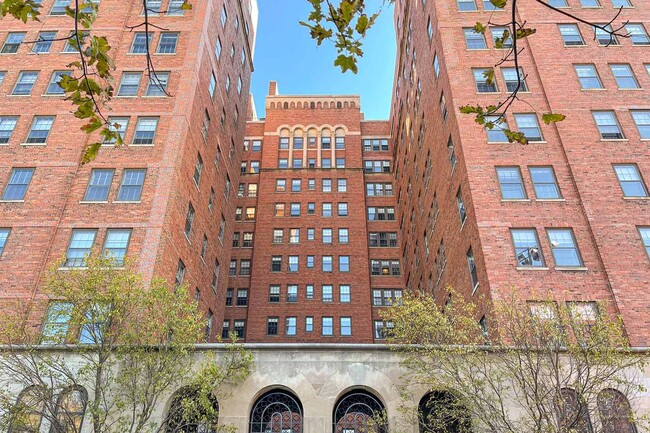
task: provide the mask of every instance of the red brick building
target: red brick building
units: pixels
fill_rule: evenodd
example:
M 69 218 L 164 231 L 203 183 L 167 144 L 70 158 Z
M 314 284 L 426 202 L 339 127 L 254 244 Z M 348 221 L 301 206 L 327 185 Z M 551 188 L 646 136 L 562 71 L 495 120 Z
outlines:
M 282 342 L 344 342 L 367 343 L 381 337 L 381 322 L 375 310 L 402 295 L 403 283 L 399 261 L 399 249 L 393 190 L 392 153 L 388 121 L 364 121 L 359 96 L 280 96 L 275 82 L 271 82 L 265 103 L 266 119 L 248 121 L 241 165 L 229 282 L 227 292 L 223 336 L 235 331 L 249 342 L 265 341 Z
M 538 31 L 533 37 L 520 40 L 520 66 L 525 77 L 525 88 L 505 116 L 509 127 L 532 137 L 528 145 L 509 144 L 498 128 L 487 132 L 471 116 L 458 113 L 460 105 L 488 105 L 504 99 L 518 79 L 514 67 L 507 62 L 495 68 L 496 85 L 486 84 L 481 72 L 497 63 L 506 50 L 496 48 L 494 38 L 501 37 L 502 28 L 490 26 L 484 36 L 471 31 L 476 22 L 508 22 L 507 12 L 493 9 L 489 0 L 427 1 L 398 1 L 395 13 L 398 49 L 391 120 L 392 136 L 396 143 L 395 170 L 398 217 L 403 245 L 403 270 L 408 288 L 430 291 L 445 303 L 449 284 L 473 300 L 480 295 L 496 299 L 507 295 L 514 284 L 523 298 L 534 302 L 549 292 L 556 301 L 589 311 L 596 301 L 602 301 L 621 314 L 632 345 L 647 346 L 650 341 L 650 205 L 646 180 L 650 175 L 650 99 L 646 90 L 650 85 L 650 40 L 647 35 L 650 12 L 641 2 L 558 0 L 548 2 L 594 23 L 608 23 L 622 6 L 621 13 L 612 26 L 627 24 L 622 32 L 630 35 L 609 42 L 609 35 L 597 34 L 590 27 L 532 1 L 518 9 L 519 19 Z M 566 121 L 546 126 L 534 111 L 565 113 Z
M 84 254 L 95 248 L 137 258 L 137 267 L 147 281 L 156 274 L 187 285 L 212 323 L 222 316 L 233 225 L 235 190 L 244 132 L 258 10 L 255 1 L 228 1 L 192 2 L 192 10 L 179 10 L 179 0 L 152 1 L 149 7 L 153 33 L 150 43 L 152 61 L 170 96 L 149 85 L 146 70 L 146 38 L 141 28 L 128 29 L 143 22 L 142 1 L 104 0 L 100 4 L 94 32 L 108 37 L 118 70 L 114 71 L 115 96 L 105 114 L 123 127 L 124 146 L 117 148 L 108 143 L 91 164 L 79 165 L 84 144 L 93 139 L 79 130 L 80 123 L 71 114 L 71 103 L 62 99 L 56 72 L 67 71 L 66 65 L 77 58 L 65 39 L 73 27 L 73 21 L 65 15 L 66 1 L 43 0 L 40 21 L 24 23 L 8 17 L 0 25 L 0 171 L 0 295 L 2 301 L 41 300 L 42 310 L 34 312 L 37 323 L 44 320 L 47 302 L 38 290 L 41 273 L 55 262 L 64 258 L 64 267 L 82 267 Z M 212 339 L 217 331 L 209 324 L 206 331 Z

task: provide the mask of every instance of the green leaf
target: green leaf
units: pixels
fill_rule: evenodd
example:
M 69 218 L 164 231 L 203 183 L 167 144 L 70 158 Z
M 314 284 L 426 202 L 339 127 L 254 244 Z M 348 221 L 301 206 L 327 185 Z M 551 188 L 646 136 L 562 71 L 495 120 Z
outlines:
M 363 14 L 364 15 L 361 15 L 357 21 L 356 28 L 357 34 L 358 32 L 361 36 L 365 36 L 367 30 L 369 25 L 369 21 L 367 15 Z
M 485 78 L 486 84 L 490 85 L 493 84 L 494 84 L 495 77 L 495 73 L 493 68 L 489 68 L 482 74 Z
M 94 160 L 97 156 L 102 143 L 98 142 L 95 142 L 90 144 L 86 147 L 82 156 L 81 164 L 83 165 Z
M 507 4 L 507 0 L 490 0 L 491 3 L 497 8 L 503 9 L 506 5 Z
M 507 129 L 503 129 L 503 131 L 507 138 L 510 143 L 515 142 L 522 144 L 528 144 L 528 141 L 523 132 L 517 132 Z
M 557 113 L 546 113 L 542 115 L 542 119 L 544 123 L 548 125 L 552 123 L 563 121 L 566 117 L 565 115 Z
M 192 10 L 192 4 L 187 0 L 185 0 L 181 6 L 180 9 L 181 10 L 187 11 Z
M 339 54 L 339 55 L 334 62 L 334 65 L 340 67 L 343 73 L 349 70 L 356 74 L 357 72 L 356 58 L 352 56 L 347 56 L 343 54 Z
M 516 34 L 516 39 L 522 39 L 527 37 L 536 33 L 536 29 L 532 28 L 520 28 L 522 29 L 517 29 Z
M 473 31 L 476 33 L 481 34 L 485 34 L 487 27 L 482 24 L 483 23 L 477 22 L 473 28 Z

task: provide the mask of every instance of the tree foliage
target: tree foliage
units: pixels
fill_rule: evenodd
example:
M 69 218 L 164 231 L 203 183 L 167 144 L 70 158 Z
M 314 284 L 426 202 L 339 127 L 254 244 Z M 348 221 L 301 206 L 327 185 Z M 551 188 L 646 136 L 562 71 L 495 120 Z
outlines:
M 309 28 L 311 37 L 320 45 L 327 39 L 333 43 L 338 53 L 334 63 L 343 72 L 351 71 L 356 74 L 358 70 L 358 59 L 363 56 L 362 43 L 367 31 L 371 28 L 384 7 L 395 4 L 395 0 L 375 0 L 375 13 L 368 13 L 367 0 L 308 0 L 312 8 L 306 22 L 301 20 L 300 24 Z M 519 55 L 526 49 L 520 45 L 522 40 L 535 35 L 536 30 L 520 19 L 517 14 L 518 0 L 489 0 L 495 9 L 509 11 L 507 22 L 492 22 L 492 13 L 487 23 L 477 22 L 473 28 L 475 33 L 484 35 L 489 26 L 504 26 L 508 29 L 499 37 L 495 38 L 495 48 L 506 50 L 499 53 L 494 66 L 507 64 L 519 71 Z M 473 115 L 476 123 L 488 129 L 501 128 L 509 141 L 527 145 L 528 139 L 524 133 L 510 130 L 505 122 L 505 114 L 515 101 L 521 101 L 529 105 L 521 96 L 520 92 L 526 77 L 518 73 L 516 87 L 506 98 L 487 105 L 469 104 L 460 107 L 460 113 Z M 616 37 L 630 37 L 625 30 L 626 21 L 618 25 L 614 25 L 622 10 L 622 6 L 608 23 L 593 23 L 564 9 L 559 9 L 542 0 L 531 0 L 559 15 L 563 15 L 590 26 L 594 32 L 599 31 L 610 36 L 610 42 Z M 547 124 L 559 122 L 565 119 L 565 114 L 541 111 L 542 120 Z M 484 73 L 485 84 L 494 85 L 494 68 L 490 69 Z
M 75 107 L 74 116 L 85 121 L 80 130 L 88 134 L 95 134 L 96 140 L 86 145 L 81 160 L 82 165 L 96 158 L 102 143 L 115 143 L 115 146 L 121 146 L 123 142 L 118 130 L 120 125 L 110 123 L 104 112 L 109 109 L 109 105 L 114 93 L 114 79 L 113 72 L 116 68 L 112 58 L 110 42 L 105 36 L 95 35 L 93 29 L 101 3 L 96 0 L 74 0 L 73 7 L 66 6 L 65 11 L 66 16 L 73 21 L 73 32 L 64 38 L 78 54 L 77 59 L 66 66 L 73 69 L 73 74 L 63 76 L 58 85 L 64 90 L 66 99 Z M 32 0 L 2 0 L 0 4 L 0 18 L 11 17 L 24 23 L 31 21 L 40 21 L 42 3 Z M 140 24 L 130 27 L 130 30 L 143 27 L 145 32 L 146 46 L 146 70 L 152 84 L 159 86 L 161 91 L 167 94 L 157 76 L 150 54 L 150 27 L 157 27 L 150 23 L 150 12 L 163 13 L 151 10 L 146 0 L 141 0 L 143 8 L 143 20 Z M 184 0 L 180 7 L 181 10 L 191 10 L 190 0 Z M 25 44 L 38 42 L 34 41 Z
M 389 340 L 395 350 L 402 354 L 410 383 L 420 385 L 432 391 L 430 411 L 420 411 L 420 422 L 432 432 L 446 432 L 453 425 L 457 432 L 511 432 L 556 433 L 613 431 L 602 428 L 607 421 L 598 410 L 598 399 L 615 389 L 632 403 L 632 411 L 618 406 L 618 416 L 636 423 L 646 425 L 648 421 L 633 411 L 636 394 L 644 390 L 640 376 L 648 360 L 648 353 L 635 353 L 628 345 L 620 320 L 610 314 L 606 304 L 599 305 L 597 316 L 588 316 L 574 304 L 560 306 L 549 297 L 539 296 L 542 301 L 532 304 L 519 300 L 514 291 L 506 299 L 493 301 L 486 314 L 493 322 L 488 334 L 478 321 L 478 305 L 466 301 L 451 289 L 452 301 L 441 308 L 431 296 L 407 296 L 400 305 L 393 306 L 384 313 L 384 319 L 393 323 Z M 593 430 L 585 430 L 588 419 Z
M 46 420 L 58 431 L 66 431 L 63 426 L 75 420 L 62 418 L 57 406 L 61 395 L 71 389 L 82 389 L 87 392 L 86 421 L 90 421 L 93 433 L 130 432 L 155 432 L 164 427 L 151 421 L 154 411 L 166 402 L 160 400 L 185 385 L 193 390 L 192 397 L 181 403 L 193 417 L 206 425 L 219 414 L 209 402 L 219 396 L 225 386 L 238 383 L 250 373 L 251 355 L 234 342 L 226 346 L 223 356 L 207 355 L 201 360 L 194 352 L 194 344 L 201 339 L 206 321 L 184 287 L 173 290 L 163 279 L 155 279 L 146 286 L 128 261 L 124 267 L 116 268 L 114 260 L 98 255 L 88 257 L 87 268 L 80 270 L 51 270 L 41 288 L 51 300 L 46 320 L 40 332 L 30 325 L 29 318 L 40 305 L 31 303 L 5 317 L 0 326 L 0 390 L 0 429 L 28 423 L 30 414 Z M 32 389 L 28 405 L 16 404 L 16 389 Z

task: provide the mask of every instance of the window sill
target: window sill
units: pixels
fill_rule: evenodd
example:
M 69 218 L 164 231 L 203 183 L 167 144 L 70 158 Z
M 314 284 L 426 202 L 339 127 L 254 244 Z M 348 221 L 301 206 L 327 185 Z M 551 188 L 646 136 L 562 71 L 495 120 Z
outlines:
M 607 88 L 582 88 L 579 90 L 587 92 L 594 91 L 607 91 Z
M 45 93 L 40 95 L 42 96 L 40 97 L 58 97 L 60 98 L 65 96 L 65 93 L 55 94 L 51 94 Z
M 646 196 L 647 197 L 623 197 L 624 200 L 634 201 L 639 200 L 645 201 L 650 200 L 650 197 Z
M 588 269 L 587 267 L 579 266 L 577 267 L 555 267 L 554 269 L 558 271 L 579 271 L 581 272 L 588 271 Z
M 123 201 L 115 200 L 117 201 L 113 201 L 113 203 L 118 204 L 141 204 L 141 202 L 140 200 L 136 201 Z
M 547 271 L 550 269 L 547 267 L 541 266 L 537 267 L 533 266 L 518 266 L 517 265 L 516 270 L 521 271 Z
M 530 199 L 501 199 L 501 202 L 529 202 L 532 200 Z
M 87 266 L 72 267 L 62 266 L 58 268 L 58 270 L 63 271 L 81 270 L 85 270 L 88 269 Z
M 142 98 L 144 99 L 148 99 L 165 98 L 169 98 L 169 96 L 167 95 L 143 95 Z
M 475 295 L 477 292 L 478 288 L 480 284 L 478 283 L 473 287 L 472 294 L 473 295 Z
M 28 147 L 43 147 L 47 146 L 47 143 L 20 143 L 21 146 Z
M 78 202 L 81 204 L 106 204 L 110 202 L 106 201 L 90 201 L 82 200 Z
M 9 94 L 5 96 L 11 97 L 24 98 L 28 98 L 32 96 L 31 94 Z
M 24 200 L 0 200 L 0 203 L 23 203 L 26 201 Z
M 629 140 L 624 138 L 625 139 L 602 139 L 601 137 L 600 141 L 603 142 L 629 142 Z
M 618 88 L 619 91 L 643 91 L 644 89 L 640 87 L 636 88 Z
M 155 145 L 154 143 L 148 144 L 136 144 L 132 143 L 127 146 L 129 147 L 141 147 L 145 148 L 150 147 L 154 147 Z M 115 147 L 117 147 L 116 145 Z
M 537 202 L 566 202 L 566 199 L 560 198 L 558 199 L 536 199 Z
M 134 99 L 138 97 L 138 95 L 117 95 L 113 98 L 116 99 Z

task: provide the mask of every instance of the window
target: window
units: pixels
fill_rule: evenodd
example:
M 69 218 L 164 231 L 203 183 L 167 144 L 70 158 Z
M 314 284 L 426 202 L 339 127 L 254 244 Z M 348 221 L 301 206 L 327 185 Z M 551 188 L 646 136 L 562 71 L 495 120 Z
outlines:
M 226 291 L 226 298 L 225 305 L 227 306 L 231 306 L 232 304 L 233 294 L 233 290 L 232 288 L 228 288 Z
M 303 137 L 301 137 L 296 136 L 293 140 L 293 148 L 294 150 L 303 149 Z
M 531 167 L 529 169 L 535 192 L 536 198 L 539 199 L 561 199 L 560 191 L 555 177 L 553 167 Z
M 45 144 L 49 135 L 52 125 L 54 121 L 54 116 L 35 116 L 33 120 L 29 131 L 27 136 L 26 143 L 31 144 Z
M 494 45 L 496 49 L 508 49 L 512 48 L 513 43 L 510 28 L 503 26 L 495 26 L 490 28 Z
M 626 24 L 625 29 L 628 33 L 633 45 L 650 45 L 650 38 L 647 33 L 644 26 L 641 24 Z
M 350 270 L 350 260 L 349 256 L 339 256 L 339 272 L 349 272 Z
M 337 192 L 347 192 L 347 179 L 337 179 Z
M 585 90 L 594 89 L 603 89 L 603 86 L 596 69 L 593 64 L 585 64 L 581 65 L 574 65 L 575 70 L 579 81 L 581 85 L 581 89 Z
M 282 270 L 282 256 L 272 256 L 271 259 L 271 272 L 281 272 Z
M 386 276 L 393 275 L 400 275 L 400 266 L 398 260 L 371 260 L 370 262 L 371 271 L 371 275 L 382 275 Z
M 600 7 L 600 4 L 599 0 L 580 0 L 581 7 L 586 8 L 595 8 Z
M 300 159 L 294 158 L 292 162 L 292 168 L 302 168 L 302 160 Z
M 351 317 L 341 317 L 340 320 L 340 335 L 343 336 L 351 336 L 352 334 L 352 325 L 351 321 L 352 321 Z
M 3 252 L 6 245 L 7 240 L 11 231 L 11 229 L 5 228 L 0 228 L 0 256 L 1 258 Z
M 24 32 L 12 32 L 14 33 L 9 33 L 2 48 L 0 52 L 4 54 L 17 53 L 20 45 L 23 41 L 25 37 L 26 33 Z
M 331 158 L 322 158 L 321 163 L 321 167 L 324 168 L 331 168 Z
M 107 201 L 110 187 L 114 176 L 114 169 L 92 169 L 83 201 L 93 201 L 100 202 Z
M 218 238 L 220 242 L 223 242 L 225 231 L 226 222 L 224 217 L 222 213 L 221 218 L 219 225 Z
M 221 335 L 222 339 L 226 339 L 229 338 L 230 332 L 229 327 L 230 329 L 230 321 L 228 320 L 224 320 L 222 324 L 222 331 Z
M 592 27 L 594 32 L 595 38 L 597 41 L 600 46 L 620 45 L 616 37 L 610 24 L 599 24 L 599 27 L 594 26 Z
M 32 50 L 33 52 L 41 54 L 50 52 L 51 46 L 53 41 L 56 37 L 56 32 L 55 31 L 51 32 L 39 32 L 38 39 L 37 37 L 37 42 L 33 45 Z
M 148 48 L 152 41 L 153 37 L 153 33 L 149 33 L 149 37 L 147 42 L 146 32 L 136 32 L 134 35 L 133 41 L 131 46 L 130 53 L 135 54 L 147 54 Z
M 6 71 L 0 71 L 0 84 L 1 86 L 3 82 L 6 75 Z
M 216 77 L 214 73 L 212 71 L 210 79 L 209 88 L 208 88 L 211 101 L 214 97 L 214 95 L 216 88 Z M 222 115 L 221 121 L 222 127 L 225 122 L 224 116 Z
M 640 237 L 641 235 L 642 244 L 648 256 L 649 259 L 650 257 L 650 227 L 640 227 L 639 229 Z M 0 228 L 0 255 L 2 251 L 2 232 Z
M 585 44 L 577 25 L 575 24 L 562 24 L 558 26 L 559 30 L 565 46 L 580 46 Z
M 170 72 L 160 72 L 156 71 L 156 72 L 149 76 L 147 87 L 145 94 L 147 96 L 168 96 L 167 89 L 169 78 Z
M 7 144 L 11 138 L 18 120 L 18 116 L 0 116 L 0 144 Z
M 50 95 L 59 95 L 66 94 L 64 90 L 59 84 L 63 76 L 68 76 L 72 73 L 69 71 L 54 71 L 52 75 L 49 83 L 46 89 L 45 94 Z
M 325 272 L 332 272 L 333 268 L 333 257 L 331 256 L 322 256 L 322 271 Z
M 251 272 L 251 260 L 247 259 L 243 259 L 241 260 L 240 261 L 240 266 L 239 275 L 242 276 L 250 276 Z
M 612 4 L 614 8 L 618 8 L 622 7 L 625 8 L 632 7 L 632 2 L 631 4 L 630 0 L 612 0 Z
M 178 33 L 163 32 L 160 37 L 157 49 L 157 54 L 175 54 L 177 49 L 178 39 Z
M 278 285 L 273 285 L 269 286 L 269 302 L 274 303 L 279 303 L 280 301 L 280 286 Z
M 271 318 L 267 318 L 267 335 L 271 336 L 274 335 L 278 335 L 278 318 L 276 317 L 269 317 Z
M 108 126 L 109 130 L 118 134 L 123 141 L 125 136 L 127 127 L 129 122 L 129 117 L 117 117 L 109 116 L 108 119 Z M 116 143 L 117 139 L 115 138 L 111 138 L 103 140 L 102 144 L 112 144 Z
M 197 160 L 195 164 L 195 167 L 193 175 L 193 180 L 196 186 L 198 187 L 200 183 L 201 176 L 203 168 L 203 161 L 200 154 L 201 153 L 197 154 Z
M 146 0 L 145 2 L 145 6 L 147 9 L 147 13 L 150 14 L 159 14 L 161 11 L 161 6 L 162 0 Z M 144 11 L 142 13 L 144 16 Z
M 30 95 L 39 73 L 38 71 L 21 71 L 12 92 L 12 95 Z
M 118 89 L 117 96 L 137 96 L 138 91 L 142 74 L 141 72 L 124 72 L 121 78 L 121 81 Z
M 466 46 L 467 50 L 476 50 L 487 49 L 487 45 L 483 34 L 475 32 L 473 28 L 463 28 Z
M 509 129 L 504 117 L 496 115 L 494 116 L 485 116 L 486 125 L 485 129 L 487 134 L 488 142 L 497 143 L 502 143 L 509 142 L 504 130 Z
M 544 261 L 537 237 L 537 233 L 535 229 L 511 229 L 511 234 L 515 252 L 515 256 L 518 266 L 525 267 L 544 267 Z
M 35 168 L 13 168 L 11 172 L 3 193 L 2 200 L 7 201 L 20 201 L 24 200 L 27 190 L 33 176 Z
M 333 334 L 333 318 L 331 317 L 322 317 L 322 335 L 325 336 L 332 336 Z
M 390 306 L 394 304 L 400 304 L 403 292 L 401 289 L 376 289 L 372 291 L 373 299 L 373 306 Z
M 300 208 L 301 204 L 299 203 L 291 203 L 290 206 L 290 215 L 293 217 L 299 217 L 300 215 Z
M 338 231 L 338 242 L 341 244 L 347 244 L 349 241 L 349 232 L 348 228 L 339 228 Z
M 369 232 L 369 247 L 398 247 L 397 238 L 397 232 Z
M 71 31 L 67 39 L 62 52 L 65 53 L 79 53 L 78 47 L 79 45 L 83 47 L 89 34 L 86 32 L 79 32 L 78 37 L 79 35 L 79 40 L 75 37 L 75 33 Z
M 543 137 L 535 114 L 514 114 L 515 120 L 517 127 L 518 131 L 523 133 L 527 140 L 531 142 L 538 141 L 543 141 Z
M 325 244 L 331 244 L 332 242 L 332 229 L 330 228 L 323 228 L 322 231 L 322 242 Z
M 444 123 L 448 115 L 447 107 L 446 106 L 446 102 L 444 94 L 441 93 L 441 95 L 439 103 L 442 119 L 443 123 Z
M 294 192 L 300 192 L 301 190 L 301 179 L 292 179 L 291 186 L 291 191 Z
M 348 203 L 338 203 L 338 216 L 348 216 Z
M 478 286 L 479 282 L 477 274 L 477 270 L 472 248 L 470 247 L 466 255 L 470 276 L 473 290 L 475 291 Z
M 648 191 L 639 171 L 637 164 L 619 164 L 614 166 L 614 170 L 619 181 L 624 197 L 648 197 Z
M 283 203 L 275 203 L 274 210 L 274 216 L 279 218 L 284 217 L 285 213 L 285 204 Z
M 305 332 L 313 332 L 313 317 L 311 316 L 309 316 L 305 318 Z
M 108 229 L 104 243 L 103 252 L 104 256 L 111 258 L 117 266 L 122 266 L 124 263 L 124 258 L 126 255 L 132 231 L 131 229 Z
M 279 160 L 278 158 L 278 168 L 283 169 L 289 168 L 288 167 L 288 159 L 284 158 L 280 158 Z
M 365 152 L 372 151 L 389 151 L 388 139 L 363 139 L 363 149 Z
M 283 229 L 274 229 L 273 232 L 273 238 L 272 242 L 275 244 L 276 243 L 282 243 L 283 241 Z
M 298 272 L 299 268 L 299 257 L 297 256 L 288 256 L 288 272 Z
M 308 228 L 307 231 L 307 240 L 313 241 L 314 239 L 315 241 L 315 229 L 313 228 Z
M 66 254 L 65 267 L 86 267 L 86 258 L 91 252 L 92 247 L 93 247 L 97 231 L 96 229 L 73 229 L 69 245 Z
M 459 12 L 460 11 L 474 11 L 478 10 L 476 5 L 475 0 L 457 0 L 457 4 Z
M 483 0 L 483 4 L 484 10 L 489 11 L 496 11 L 503 10 L 503 8 L 500 8 L 495 5 L 490 1 L 492 0 Z
M 336 162 L 336 168 L 345 168 L 345 158 L 336 158 L 335 164 Z
M 246 289 L 238 289 L 237 292 L 237 298 L 236 305 L 239 306 L 247 306 L 248 304 L 248 290 Z
M 222 28 L 225 28 L 227 21 L 228 16 L 225 4 L 224 4 L 222 8 L 221 15 L 221 22 Z
M 295 336 L 296 334 L 297 321 L 296 317 L 286 317 L 285 327 L 286 335 L 289 336 Z
M 430 17 L 429 17 L 427 26 L 427 30 L 429 41 L 431 41 L 433 37 L 433 28 Z
M 246 331 L 246 321 L 244 320 L 234 320 L 234 330 L 237 338 L 240 339 L 245 339 Z
M 376 221 L 395 220 L 395 211 L 394 207 L 367 207 L 368 219 L 370 221 Z
M 332 203 L 323 203 L 322 206 L 322 216 L 325 217 L 331 217 L 332 215 Z
M 276 179 L 276 192 L 285 192 L 286 190 L 286 179 Z
M 287 285 L 287 302 L 289 302 L 294 303 L 298 301 L 298 286 L 296 285 Z
M 252 184 L 248 184 L 247 191 L 247 195 L 250 197 L 257 197 L 258 184 L 254 183 L 250 183 Z
M 623 139 L 625 138 L 621 130 L 615 115 L 614 111 L 594 111 L 592 113 L 599 132 L 601 139 Z
M 146 169 L 125 169 L 123 173 L 122 179 L 117 198 L 118 201 L 135 202 L 140 200 L 144 181 L 146 172 Z
M 184 229 L 185 236 L 189 239 L 191 235 L 192 228 L 193 222 L 195 215 L 195 211 L 190 201 L 188 208 Z
M 645 140 L 650 139 L 650 110 L 632 110 L 631 113 L 634 122 L 639 132 L 641 139 Z
M 312 269 L 314 268 L 315 258 L 313 255 L 308 255 L 306 261 L 306 266 L 308 269 Z
M 582 261 L 577 247 L 572 229 L 547 229 L 548 236 L 556 266 L 561 267 L 582 267 Z
M 519 75 L 516 71 L 516 68 L 504 67 L 500 69 L 508 92 L 513 92 L 517 91 L 517 86 L 520 86 L 518 91 L 523 92 L 529 91 L 525 80 L 525 76 L 523 72 L 522 68 L 519 68 Z
M 137 145 L 150 145 L 154 143 L 159 118 L 155 117 L 138 117 L 135 131 L 132 144 Z
M 66 342 L 68 331 L 70 321 L 73 307 L 72 303 L 55 301 L 49 303 L 41 330 L 41 344 L 62 344 Z
M 506 200 L 519 199 L 526 199 L 526 193 L 520 171 L 518 167 L 497 167 L 497 175 L 501 191 L 502 199 Z
M 634 74 L 629 64 L 610 64 L 609 66 L 616 81 L 619 89 L 637 89 L 640 87 Z
M 467 215 L 466 209 L 463 201 L 461 192 L 460 187 L 459 189 L 456 196 L 457 205 L 460 219 L 461 225 L 466 221 Z
M 389 321 L 375 320 L 374 323 L 375 339 L 385 339 L 390 333 L 390 331 L 393 327 L 393 323 Z
M 231 260 L 229 264 L 229 276 L 236 276 L 237 262 L 237 260 Z
M 323 179 L 322 182 L 322 192 L 331 192 L 332 190 L 332 179 Z

